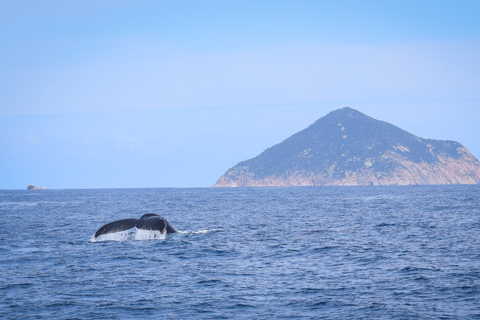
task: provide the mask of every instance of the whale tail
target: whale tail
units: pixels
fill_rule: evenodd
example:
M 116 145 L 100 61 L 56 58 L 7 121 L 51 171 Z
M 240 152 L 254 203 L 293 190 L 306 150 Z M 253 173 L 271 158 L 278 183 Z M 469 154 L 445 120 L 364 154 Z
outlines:
M 175 233 L 177 232 L 174 227 L 169 224 L 167 220 L 160 216 L 156 214 L 152 213 L 148 213 L 141 216 L 140 219 L 124 219 L 108 223 L 103 226 L 95 233 L 94 237 L 95 239 L 102 235 L 126 231 L 134 228 L 138 230 L 152 231 L 156 231 L 160 233 L 165 235 Z

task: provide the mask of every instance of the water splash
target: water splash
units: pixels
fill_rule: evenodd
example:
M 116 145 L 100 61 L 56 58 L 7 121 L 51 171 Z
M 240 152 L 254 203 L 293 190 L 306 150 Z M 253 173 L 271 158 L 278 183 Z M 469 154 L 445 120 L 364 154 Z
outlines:
M 128 230 L 105 234 L 101 235 L 96 238 L 92 235 L 90 242 L 118 241 L 128 241 L 137 240 L 135 241 L 143 240 L 162 239 L 166 239 L 166 234 L 162 233 L 157 230 L 148 230 L 138 229 L 135 227 Z M 211 233 L 224 230 L 222 229 L 204 229 L 206 230 L 192 231 L 185 231 L 177 230 L 177 234 L 186 236 L 193 235 L 199 235 Z
M 101 235 L 96 238 L 93 235 L 89 242 L 117 241 L 122 241 L 141 240 L 164 239 L 166 238 L 166 234 L 161 232 L 157 230 L 148 230 L 138 229 L 136 227 L 123 231 L 112 233 L 105 234 Z

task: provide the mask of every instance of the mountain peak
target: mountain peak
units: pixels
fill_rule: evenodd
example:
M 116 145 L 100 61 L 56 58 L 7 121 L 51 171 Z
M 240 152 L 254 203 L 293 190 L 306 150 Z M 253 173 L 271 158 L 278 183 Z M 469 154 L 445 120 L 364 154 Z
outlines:
M 239 163 L 224 174 L 214 186 L 287 186 L 310 185 L 359 185 L 418 184 L 439 184 L 478 183 L 480 179 L 480 163 L 459 142 L 422 139 L 389 123 L 374 119 L 352 108 L 346 107 L 331 112 L 316 121 L 311 125 L 280 143 L 269 148 L 256 157 Z
M 362 114 L 363 116 L 363 113 L 359 112 L 360 111 L 354 109 L 347 106 L 348 107 L 345 107 L 338 109 L 332 111 L 328 114 L 326 116 L 330 115 L 339 114 L 346 115 L 350 116 L 358 114 Z

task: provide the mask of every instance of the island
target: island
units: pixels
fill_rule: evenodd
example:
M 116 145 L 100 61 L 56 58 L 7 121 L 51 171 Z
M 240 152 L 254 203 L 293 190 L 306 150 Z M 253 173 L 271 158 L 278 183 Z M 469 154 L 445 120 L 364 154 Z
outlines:
M 307 128 L 293 135 L 282 142 L 267 149 L 256 157 L 239 163 L 226 171 L 212 187 L 321 186 L 409 185 L 472 184 L 480 184 L 480 162 L 459 142 L 420 138 L 389 123 L 377 120 L 349 107 L 333 111 L 319 119 Z
M 33 185 L 28 185 L 27 188 L 27 190 L 47 190 L 47 188 L 41 187 L 36 187 Z

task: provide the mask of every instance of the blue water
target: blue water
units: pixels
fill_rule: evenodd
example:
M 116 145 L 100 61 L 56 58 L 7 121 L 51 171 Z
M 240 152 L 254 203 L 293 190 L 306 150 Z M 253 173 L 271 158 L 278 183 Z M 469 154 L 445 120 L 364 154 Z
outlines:
M 224 319 L 228 318 L 247 319 L 293 318 L 297 319 L 480 319 L 480 186 L 430 186 L 426 187 L 350 187 L 203 189 L 116 189 L 17 191 L 0 191 L 0 318 L 11 319 L 57 318 L 62 319 Z M 122 218 L 137 218 L 148 212 L 160 213 L 181 232 L 160 240 L 91 242 L 92 234 L 105 223 Z

